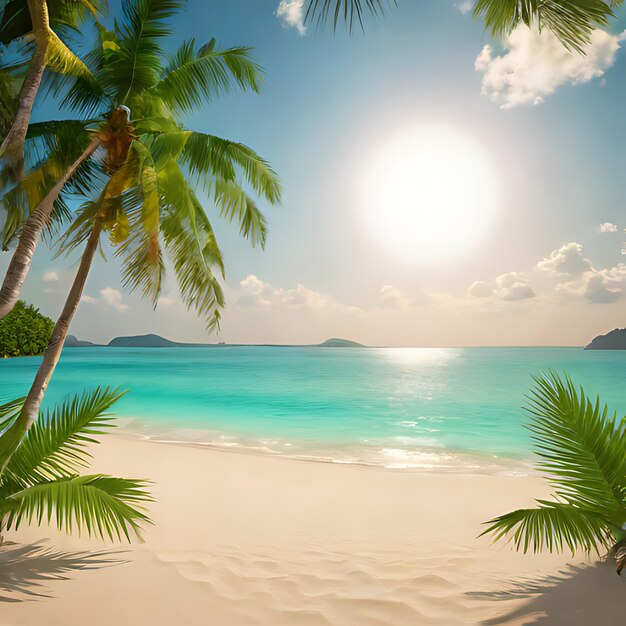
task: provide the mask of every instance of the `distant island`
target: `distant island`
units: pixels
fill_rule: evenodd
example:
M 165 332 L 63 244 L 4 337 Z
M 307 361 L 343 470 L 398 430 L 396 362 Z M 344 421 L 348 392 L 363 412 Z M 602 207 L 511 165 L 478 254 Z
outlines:
M 165 338 L 155 334 L 145 334 L 147 335 L 128 336 L 116 337 L 109 342 L 106 347 L 138 348 L 154 348 L 197 347 L 212 348 L 225 346 L 260 345 L 258 344 L 233 344 L 217 343 L 213 344 L 207 343 L 190 343 L 176 342 Z M 331 338 L 319 344 L 301 345 L 259 344 L 268 347 L 309 347 L 332 348 L 366 348 L 363 344 L 346 339 L 338 338 Z M 68 335 L 65 344 L 65 348 L 95 347 L 99 345 L 88 341 L 82 341 L 72 335 Z
M 147 334 L 145 335 L 118 337 L 111 340 L 108 344 L 109 347 L 137 347 L 158 348 L 181 347 L 193 347 L 202 346 L 206 347 L 216 344 L 194 344 L 175 342 L 155 334 Z
M 604 335 L 600 335 L 594 338 L 585 348 L 585 350 L 626 350 L 626 328 L 621 329 L 615 329 Z
M 91 347 L 99 345 L 88 341 L 79 340 L 76 336 L 72 335 L 67 335 L 64 345 L 66 347 Z
M 364 345 L 350 340 L 338 338 L 331 338 L 318 345 L 315 347 L 338 348 L 366 348 Z

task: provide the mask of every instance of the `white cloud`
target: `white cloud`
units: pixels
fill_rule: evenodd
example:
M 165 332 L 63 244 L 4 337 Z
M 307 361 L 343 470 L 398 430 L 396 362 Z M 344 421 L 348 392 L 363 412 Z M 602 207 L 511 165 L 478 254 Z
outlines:
M 241 294 L 237 302 L 238 306 L 265 309 L 276 309 L 280 308 L 303 309 L 324 313 L 333 312 L 360 312 L 358 308 L 344 305 L 335 301 L 332 297 L 307 288 L 301 284 L 297 284 L 295 288 L 286 289 L 274 286 L 261 280 L 256 276 L 252 274 L 240 281 Z
M 626 265 L 620 263 L 614 267 L 601 270 L 592 269 L 581 276 L 579 280 L 561 284 L 557 286 L 559 292 L 566 295 L 582 299 L 593 304 L 612 304 L 622 299 L 626 291 Z
M 567 275 L 572 276 L 578 276 L 592 269 L 592 265 L 590 260 L 583 256 L 583 246 L 575 241 L 562 246 L 557 250 L 553 251 L 550 256 L 537 263 L 537 269 L 544 271 L 555 276 Z
M 467 290 L 467 295 L 471 297 L 478 298 L 486 298 L 492 296 L 494 292 L 494 288 L 488 282 L 484 281 L 475 281 Z
M 102 305 L 106 308 L 117 310 L 118 312 L 123 313 L 129 309 L 128 305 L 124 304 L 121 292 L 117 289 L 110 287 L 106 287 L 100 290 L 100 298 L 95 298 L 86 294 L 81 298 L 85 302 L 92 305 Z
M 59 277 L 56 271 L 48 271 L 44 273 L 42 277 L 42 281 L 47 283 L 51 282 L 55 282 L 59 280 Z
M 608 222 L 604 222 L 599 225 L 598 230 L 601 233 L 613 233 L 618 231 L 618 226 L 612 223 Z
M 548 29 L 540 31 L 520 25 L 504 41 L 506 51 L 500 55 L 495 55 L 491 46 L 485 45 L 475 61 L 475 69 L 482 74 L 482 93 L 505 109 L 527 104 L 539 104 L 558 87 L 565 84 L 577 85 L 603 76 L 607 68 L 613 65 L 621 38 L 598 29 L 592 32 L 590 43 L 585 46 L 583 54 L 573 51 L 568 51 Z
M 569 298 L 579 299 L 594 304 L 610 304 L 621 300 L 626 292 L 626 265 L 621 263 L 609 268 L 601 269 L 594 268 L 590 259 L 584 256 L 584 250 L 582 244 L 571 242 L 560 247 L 536 265 L 537 269 L 544 272 L 549 276 L 564 281 L 556 284 L 556 292 Z
M 178 305 L 178 301 L 175 299 L 171 297 L 165 296 L 161 296 L 158 300 L 158 306 L 169 307 L 175 307 Z
M 455 0 L 454 5 L 456 9 L 464 15 L 465 15 L 471 12 L 475 4 L 474 0 Z
M 295 28 L 301 36 L 304 36 L 306 32 L 306 28 L 304 24 L 305 11 L 304 0 L 280 0 L 280 1 L 276 10 L 276 16 L 280 19 L 283 26 L 287 28 Z
M 536 294 L 530 285 L 529 280 L 526 274 L 522 272 L 510 272 L 498 276 L 493 282 L 481 281 L 475 281 L 467 290 L 467 296 L 471 298 L 491 298 L 498 300 L 511 302 L 534 298 Z
M 495 289 L 494 293 L 499 299 L 507 301 L 516 301 L 528 299 L 535 297 L 535 294 L 529 283 L 528 277 L 523 272 L 511 272 L 498 276 L 496 279 L 497 288 Z
M 383 307 L 388 308 L 407 308 L 411 306 L 415 303 L 415 299 L 405 295 L 399 290 L 391 285 L 386 285 L 380 288 L 380 294 Z

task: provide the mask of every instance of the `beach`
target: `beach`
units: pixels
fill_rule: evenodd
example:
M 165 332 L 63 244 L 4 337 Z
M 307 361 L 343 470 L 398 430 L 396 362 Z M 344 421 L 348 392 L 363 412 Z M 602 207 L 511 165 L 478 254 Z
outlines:
M 623 580 L 593 555 L 521 555 L 504 543 L 492 544 L 488 538 L 477 538 L 485 519 L 531 503 L 549 492 L 546 483 L 537 475 L 495 475 L 404 471 L 297 460 L 196 446 L 147 441 L 128 434 L 115 434 L 94 449 L 93 471 L 152 479 L 155 501 L 149 509 L 154 525 L 145 529 L 143 543 L 113 545 L 85 538 L 69 537 L 45 526 L 24 527 L 7 534 L 8 543 L 0 551 L 0 625 L 5 626 L 73 626 L 87 622 L 93 626 L 120 624 L 242 626 L 246 625 L 371 626 L 506 624 L 580 625 L 620 623 L 626 609 Z

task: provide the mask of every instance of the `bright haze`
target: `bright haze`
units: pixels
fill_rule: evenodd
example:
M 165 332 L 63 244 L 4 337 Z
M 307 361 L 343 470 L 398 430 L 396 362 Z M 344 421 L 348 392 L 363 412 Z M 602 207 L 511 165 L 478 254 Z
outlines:
M 232 93 L 186 121 L 196 129 L 244 141 L 268 159 L 281 176 L 285 192 L 283 206 L 266 210 L 271 230 L 265 251 L 253 250 L 239 239 L 237 229 L 215 219 L 216 231 L 226 258 L 228 302 L 220 334 L 209 341 L 265 343 L 314 343 L 335 335 L 374 345 L 441 346 L 502 345 L 582 345 L 595 335 L 626 324 L 626 266 L 622 264 L 626 222 L 626 126 L 623 122 L 623 103 L 626 97 L 626 63 L 621 33 L 626 26 L 623 11 L 608 31 L 596 31 L 585 56 L 567 52 L 548 34 L 519 29 L 502 42 L 493 42 L 467 12 L 468 3 L 440 0 L 400 3 L 383 21 L 368 20 L 365 33 L 319 32 L 303 23 L 300 1 L 240 0 L 208 3 L 196 0 L 175 26 L 174 38 L 218 39 L 222 46 L 252 45 L 267 74 L 261 95 Z M 173 280 L 168 280 L 157 310 L 120 286 L 118 266 L 107 249 L 108 264 L 97 260 L 71 333 L 85 339 L 104 342 L 114 336 L 154 332 L 179 341 L 207 341 L 203 323 L 182 307 Z M 56 258 L 42 247 L 24 290 L 24 297 L 56 317 L 76 267 L 76 258 Z M 54 114 L 47 102 L 35 112 L 39 119 Z M 8 255 L 2 254 L 0 267 L 6 267 Z

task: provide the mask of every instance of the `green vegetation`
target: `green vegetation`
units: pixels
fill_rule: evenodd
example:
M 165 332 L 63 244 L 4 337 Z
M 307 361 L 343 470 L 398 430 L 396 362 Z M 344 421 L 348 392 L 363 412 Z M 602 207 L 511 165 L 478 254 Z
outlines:
M 164 281 L 164 252 L 169 256 L 183 301 L 206 319 L 209 331 L 218 326 L 224 298 L 219 278 L 224 276 L 224 262 L 209 218 L 194 189 L 202 185 L 220 217 L 237 223 L 241 234 L 254 245 L 266 243 L 266 220 L 247 190 L 273 204 L 279 201 L 281 190 L 276 174 L 258 154 L 241 143 L 184 128 L 179 118 L 234 88 L 257 91 L 263 74 L 246 46 L 219 50 L 214 39 L 199 47 L 193 40 L 184 42 L 172 56 L 166 52 L 166 40 L 171 32 L 168 22 L 186 3 L 173 0 L 133 0 L 125 2 L 111 32 L 101 27 L 95 46 L 83 59 L 90 72 L 57 80 L 55 92 L 61 96 L 61 107 L 77 113 L 80 118 L 30 124 L 24 152 L 32 168 L 3 198 L 8 224 L 24 224 L 21 230 L 4 228 L 5 243 L 19 232 L 19 239 L 0 293 L 0 318 L 14 306 L 43 229 L 52 223 L 59 227 L 74 218 L 61 240 L 61 252 L 84 248 L 77 273 L 39 369 L 17 419 L 0 439 L 0 469 L 38 415 L 45 390 L 56 366 L 101 238 L 106 233 L 121 262 L 123 283 L 131 290 L 138 289 L 156 305 Z M 77 213 L 69 212 L 61 194 L 68 186 L 86 200 Z
M 587 551 L 606 549 L 617 559 L 618 574 L 626 563 L 626 418 L 619 418 L 597 399 L 594 403 L 566 377 L 562 380 L 555 372 L 535 378 L 536 383 L 529 396 L 528 412 L 531 420 L 529 426 L 534 442 L 534 449 L 540 460 L 539 467 L 555 490 L 552 501 L 538 500 L 535 508 L 517 510 L 490 520 L 483 534 L 493 533 L 496 540 L 510 535 L 517 550 L 560 551 L 567 547 L 573 552 L 578 549 Z
M 3 4 L 0 16 L 0 45 L 16 44 L 29 56 L 27 66 L 15 105 L 15 115 L 0 147 L 0 180 L 18 180 L 22 174 L 24 142 L 34 102 L 46 70 L 54 73 L 81 76 L 88 75 L 89 71 L 86 66 L 68 47 L 58 34 L 65 36 L 90 17 L 97 18 L 106 8 L 106 3 L 99 0 L 56 0 L 49 5 L 45 0 L 7 0 Z M 5 68 L 6 73 L 20 72 L 23 66 L 19 59 L 11 68 Z
M 19 300 L 16 305 L 10 313 L 0 321 L 0 358 L 40 355 L 44 352 L 50 340 L 54 326 L 53 321 L 40 313 L 38 309 Z
M 579 51 L 589 40 L 592 31 L 596 28 L 605 26 L 613 15 L 613 9 L 621 5 L 624 0 L 524 0 L 477 0 L 474 6 L 473 15 L 482 19 L 487 29 L 496 37 L 505 36 L 521 23 L 530 26 L 534 25 L 552 31 L 567 48 Z M 368 12 L 377 17 L 382 16 L 388 8 L 396 4 L 396 0 L 307 0 L 306 20 L 323 25 L 331 16 L 335 29 L 340 21 L 345 21 L 351 29 L 355 23 L 363 26 L 363 13 Z
M 139 534 L 141 524 L 150 522 L 141 505 L 151 500 L 144 480 L 128 479 L 99 474 L 81 476 L 77 473 L 88 465 L 91 456 L 86 449 L 87 445 L 98 443 L 93 437 L 104 433 L 114 426 L 112 417 L 108 412 L 111 407 L 124 393 L 117 390 L 99 388 L 67 400 L 41 417 L 26 434 L 19 448 L 13 453 L 0 477 L 0 544 L 3 530 L 17 529 L 21 524 L 46 521 L 67 532 L 86 530 L 89 535 L 112 540 L 126 538 Z M 19 415 L 23 398 L 0 406 L 0 432 L 6 431 Z

